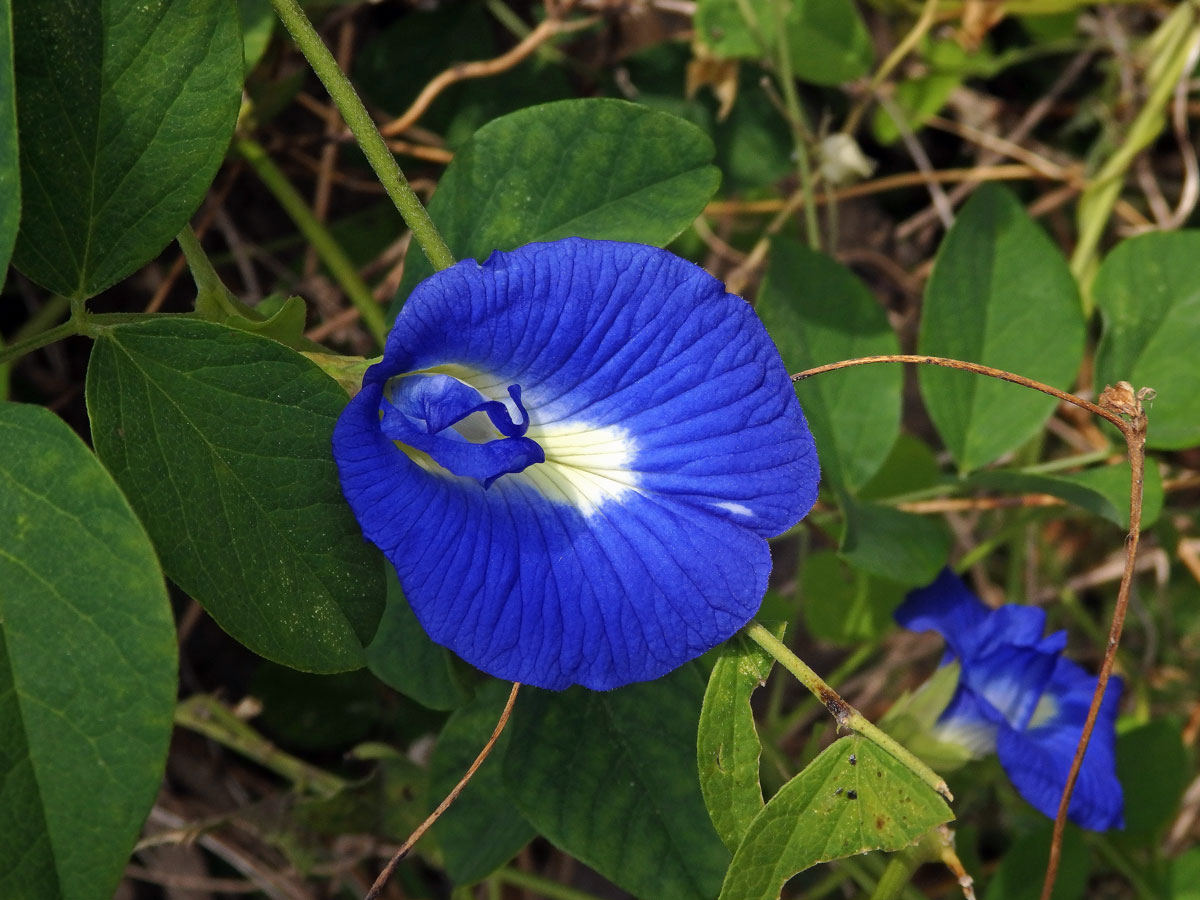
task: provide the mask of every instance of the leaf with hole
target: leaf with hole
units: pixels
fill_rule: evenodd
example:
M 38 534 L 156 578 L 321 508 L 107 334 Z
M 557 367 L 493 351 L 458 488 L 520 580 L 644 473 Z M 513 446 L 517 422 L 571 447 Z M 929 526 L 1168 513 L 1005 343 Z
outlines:
M 738 634 L 721 646 L 706 689 L 701 710 L 697 741 L 697 759 L 701 788 L 707 809 L 718 834 L 731 852 L 736 849 L 750 823 L 764 805 L 759 774 L 761 748 L 750 700 L 754 691 L 766 682 L 774 662 L 773 658 L 752 641 Z M 782 640 L 781 627 L 772 631 Z
M 60 419 L 41 407 L 0 403 L 0 589 L 0 895 L 6 898 L 61 898 L 65 900 L 104 900 L 112 896 L 162 780 L 175 700 L 177 655 L 174 624 L 164 582 L 150 541 L 116 484 L 80 439 Z
M 873 850 L 895 851 L 905 848 L 930 829 L 954 818 L 944 799 L 895 758 L 858 734 L 837 740 L 773 796 L 751 824 L 730 865 L 720 892 L 720 900 L 776 900 L 788 879 L 813 865 Z

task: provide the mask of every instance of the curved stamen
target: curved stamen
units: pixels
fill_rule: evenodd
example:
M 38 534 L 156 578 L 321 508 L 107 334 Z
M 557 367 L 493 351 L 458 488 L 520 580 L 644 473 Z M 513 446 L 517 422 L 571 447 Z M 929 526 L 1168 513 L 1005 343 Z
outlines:
M 520 385 L 511 385 L 508 390 L 521 417 L 515 422 L 504 402 L 488 399 L 476 389 L 453 377 L 439 374 L 401 376 L 390 385 L 390 399 L 381 400 L 381 428 L 389 439 L 426 454 L 437 464 L 452 474 L 477 479 L 486 490 L 501 475 L 518 472 L 545 459 L 545 454 L 536 442 L 524 436 L 529 426 L 529 415 L 522 403 Z M 479 429 L 455 428 L 474 414 L 485 413 L 494 430 L 493 434 L 481 434 Z

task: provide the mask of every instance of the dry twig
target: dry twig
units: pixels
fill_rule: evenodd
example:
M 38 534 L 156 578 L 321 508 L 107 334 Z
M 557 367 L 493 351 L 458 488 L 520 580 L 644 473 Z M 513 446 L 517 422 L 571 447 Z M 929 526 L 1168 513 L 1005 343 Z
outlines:
M 426 85 L 404 114 L 381 127 L 379 132 L 386 138 L 393 138 L 401 134 L 418 121 L 439 94 L 451 85 L 463 80 L 488 77 L 511 69 L 533 54 L 542 44 L 560 35 L 588 28 L 600 20 L 600 16 L 590 16 L 584 19 L 567 21 L 552 15 L 537 26 L 528 36 L 508 51 L 493 59 L 459 64 L 444 70 Z M 347 131 L 342 139 L 353 139 Z
M 377 900 L 398 865 L 424 833 L 438 820 L 459 795 L 491 752 L 508 721 L 521 684 L 514 682 L 506 704 L 491 736 L 477 757 L 457 784 L 438 806 L 405 841 L 388 862 L 366 895 L 364 900 Z

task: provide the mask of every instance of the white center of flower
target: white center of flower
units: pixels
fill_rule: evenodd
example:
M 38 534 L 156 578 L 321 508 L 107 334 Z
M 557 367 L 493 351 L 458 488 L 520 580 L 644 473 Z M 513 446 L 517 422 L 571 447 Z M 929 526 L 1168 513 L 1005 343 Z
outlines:
M 1027 729 L 1033 729 L 1045 724 L 1056 718 L 1059 713 L 1059 704 L 1056 698 L 1047 692 L 1040 698 L 1028 724 Z
M 506 477 L 509 483 L 527 483 L 552 501 L 574 506 L 586 515 L 592 515 L 604 504 L 620 498 L 637 487 L 637 475 L 629 468 L 634 455 L 634 444 L 620 428 L 598 426 L 577 422 L 560 422 L 544 425 L 537 424 L 535 412 L 531 411 L 531 423 L 526 436 L 537 442 L 545 453 L 546 461 Z
M 539 413 L 536 390 L 523 383 L 530 424 L 524 436 L 536 442 L 545 453 L 545 462 L 532 465 L 520 472 L 506 474 L 494 484 L 493 489 L 521 485 L 530 486 L 551 501 L 575 507 L 586 516 L 594 515 L 603 505 L 638 489 L 638 476 L 630 467 L 636 453 L 636 444 L 630 435 L 620 427 L 599 425 L 572 419 L 543 422 Z M 424 371 L 449 375 L 473 387 L 486 397 L 503 402 L 515 420 L 519 413 L 507 391 L 508 384 L 519 383 L 520 379 L 498 378 L 461 365 L 450 364 L 435 367 Z M 500 437 L 482 413 L 476 413 L 455 425 L 455 430 L 474 443 Z

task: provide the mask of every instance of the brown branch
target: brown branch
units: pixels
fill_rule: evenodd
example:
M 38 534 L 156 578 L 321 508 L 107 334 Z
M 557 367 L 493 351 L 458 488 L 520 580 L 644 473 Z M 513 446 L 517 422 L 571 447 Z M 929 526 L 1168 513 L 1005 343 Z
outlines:
M 1048 179 L 1067 181 L 1081 181 L 1083 176 L 1082 167 L 1065 168 L 1016 143 L 1005 138 L 985 132 L 970 125 L 934 115 L 925 120 L 926 125 L 952 134 L 977 145 L 997 156 L 1006 157 L 1030 167 Z
M 439 74 L 426 85 L 405 113 L 380 128 L 381 134 L 386 138 L 395 137 L 417 122 L 440 93 L 453 84 L 463 80 L 487 77 L 513 68 L 531 55 L 544 43 L 558 35 L 587 28 L 599 21 L 600 16 L 591 16 L 581 20 L 566 21 L 552 17 L 543 21 L 521 41 L 507 52 L 490 60 L 464 63 L 450 67 Z
M 1113 667 L 1127 612 L 1141 529 L 1146 432 L 1148 423 L 1143 402 L 1153 397 L 1152 389 L 1144 388 L 1136 392 L 1126 381 L 1105 388 L 1096 404 L 1056 388 L 1013 373 L 965 361 L 920 355 L 887 355 L 846 360 L 809 369 L 792 376 L 793 382 L 827 372 L 874 363 L 907 362 L 945 367 L 984 375 L 1040 391 L 1087 410 L 1109 421 L 1120 430 L 1126 442 L 1131 471 L 1129 530 L 1125 541 L 1125 562 L 1109 631 L 1109 637 L 1092 699 L 1060 799 L 1040 900 L 1050 900 L 1060 864 L 1062 844 L 1072 793 L 1100 710 Z
M 424 833 L 439 819 L 459 795 L 491 752 L 509 720 L 521 683 L 514 682 L 507 701 L 491 736 L 479 754 L 461 779 L 437 807 L 417 828 L 405 841 L 391 858 L 365 896 L 364 900 L 377 900 L 398 865 Z
M 1016 496 L 943 498 L 931 500 L 907 502 L 896 504 L 896 508 L 903 511 L 922 514 L 970 511 L 982 511 L 999 509 L 1045 507 L 1066 505 L 1064 500 L 1047 494 L 1029 494 Z
M 863 357 L 841 361 L 812 368 L 790 376 L 794 383 L 816 375 L 847 368 L 876 363 L 916 363 L 956 369 L 986 376 L 1016 384 L 1048 394 L 1060 400 L 1080 407 L 1109 421 L 1124 432 L 1130 426 L 1121 415 L 1114 411 L 1052 386 L 1009 372 L 988 366 L 954 359 L 915 354 L 900 354 Z
M 1101 394 L 1100 403 L 1122 417 L 1119 427 L 1126 441 L 1131 469 L 1130 524 L 1126 542 L 1126 560 L 1110 627 L 1108 642 L 1089 709 L 1061 797 L 1055 820 L 1049 858 L 1040 900 L 1050 900 L 1057 875 L 1070 800 L 1100 709 L 1112 670 L 1126 615 L 1140 537 L 1147 422 L 1143 401 L 1153 394 L 1145 387 L 1135 395 L 1129 383 L 1121 382 L 1115 388 L 1109 387 Z

